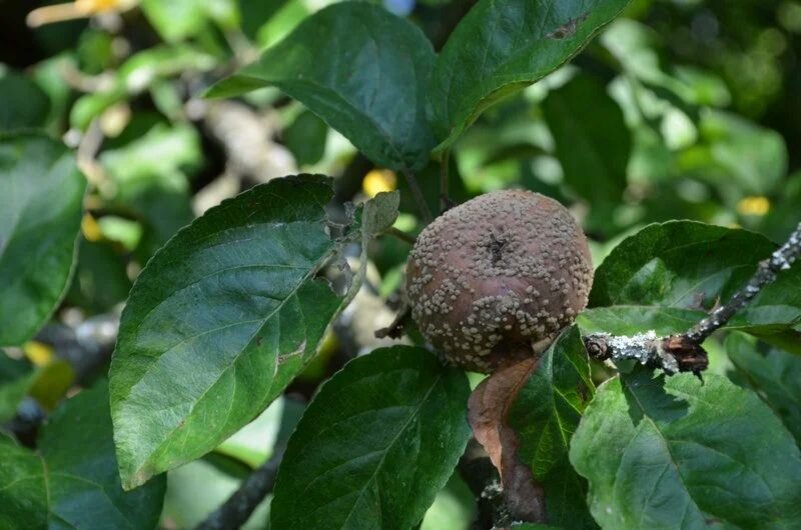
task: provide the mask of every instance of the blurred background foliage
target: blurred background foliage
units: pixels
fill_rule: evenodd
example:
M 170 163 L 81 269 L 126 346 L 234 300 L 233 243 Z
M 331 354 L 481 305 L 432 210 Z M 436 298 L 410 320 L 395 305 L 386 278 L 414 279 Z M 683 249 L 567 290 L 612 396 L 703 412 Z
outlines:
M 11 419 L 20 396 L 29 394 L 13 421 L 33 420 L 60 398 L 73 378 L 83 382 L 102 373 L 115 337 L 116 315 L 140 269 L 175 232 L 210 207 L 258 183 L 299 171 L 334 175 L 340 204 L 406 186 L 401 176 L 373 165 L 315 115 L 274 89 L 259 90 L 236 101 L 205 101 L 201 95 L 211 84 L 258 57 L 259 51 L 279 41 L 308 15 L 330 3 L 325 0 L 87 0 L 28 13 L 53 1 L 0 0 L 0 132 L 41 127 L 77 150 L 79 162 L 90 183 L 77 266 L 71 289 L 53 323 L 23 349 L 0 357 L 0 417 Z M 570 207 L 590 237 L 596 266 L 620 239 L 651 222 L 682 218 L 751 229 L 781 242 L 801 218 L 801 0 L 633 0 L 624 17 L 614 22 L 570 64 L 537 84 L 487 110 L 453 147 L 450 168 L 450 195 L 456 203 L 497 188 L 522 187 L 554 197 Z M 297 421 L 304 402 L 320 382 L 350 356 L 376 345 L 371 331 L 391 321 L 409 245 L 388 237 L 376 243 L 366 286 L 358 304 L 344 314 L 316 363 L 262 417 L 206 458 L 171 473 L 163 520 L 164 528 L 185 528 L 197 523 L 233 491 L 246 472 L 269 457 L 275 442 Z M 385 8 L 418 23 L 438 49 L 473 2 L 462 0 L 384 0 Z M 428 513 L 423 530 L 466 528 L 475 508 L 465 484 L 454 478 Z M 397 228 L 413 233 L 423 228 L 411 194 L 404 192 Z M 433 162 L 418 175 L 432 211 L 438 208 L 439 164 Z M 251 519 L 248 528 L 264 528 L 266 506 Z M 100 361 L 86 361 L 76 352 L 97 351 Z

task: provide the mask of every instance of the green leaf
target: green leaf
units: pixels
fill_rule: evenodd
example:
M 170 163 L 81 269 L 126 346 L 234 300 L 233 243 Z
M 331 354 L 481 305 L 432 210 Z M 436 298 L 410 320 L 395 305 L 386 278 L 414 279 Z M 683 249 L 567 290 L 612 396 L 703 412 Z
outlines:
M 13 418 L 20 403 L 27 394 L 34 380 L 36 373 L 28 363 L 11 358 L 5 354 L 0 349 L 0 423 L 3 423 Z
M 36 128 L 44 125 L 50 110 L 50 102 L 47 96 L 35 82 L 22 75 L 11 70 L 0 64 L 0 101 L 4 102 L 0 108 L 0 131 L 10 131 L 15 129 Z
M 328 126 L 316 115 L 308 111 L 303 111 L 283 133 L 283 140 L 294 156 L 299 166 L 316 164 L 324 157 L 328 133 Z
M 242 30 L 251 40 L 255 40 L 261 28 L 278 12 L 287 4 L 288 0 L 238 0 L 239 9 L 241 13 L 241 20 Z
M 544 114 L 554 138 L 557 156 L 564 170 L 564 180 L 577 194 L 589 201 L 594 208 L 619 201 L 626 186 L 626 174 L 631 146 L 631 136 L 619 106 L 607 93 L 603 85 L 590 76 L 579 74 L 566 84 L 550 93 L 543 104 Z
M 374 237 L 392 227 L 398 216 L 398 210 L 400 199 L 400 193 L 396 191 L 392 192 L 383 192 L 379 193 L 371 200 L 366 202 L 357 214 L 356 225 L 362 232 L 362 242 L 366 244 L 370 238 Z
M 733 229 L 688 221 L 673 221 L 668 223 L 650 225 L 619 244 L 596 271 L 589 306 L 593 307 L 614 306 L 604 310 L 592 310 L 582 318 L 592 320 L 602 318 L 608 322 L 615 320 L 639 331 L 657 327 L 668 329 L 671 321 L 680 327 L 665 330 L 669 332 L 683 331 L 697 321 L 699 315 L 726 301 L 745 284 L 755 271 L 759 261 L 768 257 L 776 249 L 776 245 L 763 236 L 741 229 Z M 780 273 L 776 281 L 763 289 L 746 308 L 740 311 L 726 327 L 765 336 L 794 327 L 801 321 L 801 266 Z M 607 332 L 619 333 L 620 328 L 615 326 Z
M 307 175 L 274 180 L 220 204 L 173 237 L 149 262 L 135 284 L 121 319 L 120 332 L 111 367 L 111 401 L 120 470 L 126 489 L 142 483 L 151 476 L 205 454 L 262 412 L 314 355 L 328 325 L 346 300 L 315 275 L 340 251 L 345 241 L 331 239 L 324 208 L 333 194 L 329 178 Z M 361 237 L 360 230 L 353 230 L 348 239 Z
M 228 97 L 241 94 L 265 86 L 275 86 L 299 101 L 346 137 L 374 163 L 398 170 L 403 169 L 417 170 L 425 165 L 434 141 L 425 116 L 425 100 L 427 83 L 434 60 L 433 48 L 420 30 L 408 21 L 392 15 L 381 7 L 359 2 L 343 2 L 328 7 L 307 18 L 283 41 L 266 51 L 258 61 L 212 87 L 208 95 L 212 97 Z
M 707 528 L 712 520 L 746 529 L 796 528 L 801 516 L 801 455 L 793 439 L 771 410 L 752 393 L 736 386 L 722 376 L 706 375 L 703 382 L 689 373 L 667 378 L 639 368 L 632 374 L 615 378 L 602 385 L 586 412 L 572 440 L 570 458 L 577 471 L 590 481 L 589 504 L 594 517 L 602 527 L 619 530 Z
M 499 100 L 535 82 L 555 70 L 579 52 L 600 29 L 614 19 L 627 4 L 629 0 L 569 0 L 556 3 L 542 0 L 510 0 L 502 2 L 482 0 L 462 20 L 448 40 L 438 58 L 433 72 L 429 111 L 437 139 L 441 142 L 436 151 L 445 149 L 487 108 Z
M 66 298 L 67 303 L 80 307 L 90 314 L 94 314 L 112 311 L 115 306 L 125 300 L 131 287 L 131 283 L 126 270 L 126 260 L 124 254 L 118 250 L 118 246 L 105 241 L 91 242 L 82 237 L 79 244 L 79 254 L 78 259 L 70 288 Z
M 599 333 L 604 332 L 616 335 L 632 335 L 648 330 L 653 330 L 659 335 L 665 335 L 688 330 L 706 316 L 704 312 L 695 310 L 653 306 L 627 305 L 616 305 L 609 307 L 601 307 L 584 310 L 577 318 L 577 322 L 584 334 Z
M 520 389 L 508 415 L 508 424 L 516 432 L 519 443 L 518 458 L 531 468 L 535 480 L 542 486 L 545 493 L 545 505 L 549 523 L 571 529 L 596 528 L 585 503 L 587 488 L 586 481 L 575 473 L 568 460 L 569 442 L 593 393 L 593 386 L 585 347 L 577 328 L 573 326 L 561 334 L 551 347 L 543 354 L 531 376 Z
M 272 528 L 406 529 L 418 524 L 437 493 L 446 483 L 471 434 L 466 419 L 466 404 L 470 388 L 462 371 L 443 367 L 433 355 L 421 348 L 397 346 L 380 349 L 352 361 L 322 387 L 308 408 L 290 441 L 277 479 L 272 506 Z
M 54 310 L 64 294 L 67 287 L 76 251 L 76 242 L 82 215 L 82 205 L 86 181 L 77 168 L 73 155 L 65 146 L 42 135 L 34 134 L 0 135 L 0 214 L 0 283 L 3 287 L 0 302 L 0 345 L 19 345 L 33 336 Z
M 741 334 L 730 334 L 724 347 L 733 366 L 728 375 L 734 382 L 754 391 L 770 406 L 801 445 L 801 371 L 801 357 L 763 344 L 758 344 Z
M 112 408 L 121 472 L 126 487 L 134 487 L 153 475 L 208 452 L 261 412 L 311 357 L 342 300 L 314 276 L 335 253 L 338 244 L 326 234 L 324 206 L 333 194 L 326 178 L 307 176 L 276 180 L 253 189 L 212 209 L 177 235 L 153 257 L 136 282 L 122 317 L 118 343 L 111 367 Z
M 51 417 L 40 433 L 37 452 L 16 445 L 12 440 L 0 437 L 0 482 L 4 486 L 0 491 L 0 528 L 18 528 L 22 521 L 26 528 L 78 528 L 88 530 L 114 528 L 152 530 L 157 523 L 165 489 L 165 477 L 160 477 L 144 487 L 132 492 L 124 492 L 120 484 L 113 444 L 106 382 L 100 382 L 94 389 L 84 391 L 62 405 Z

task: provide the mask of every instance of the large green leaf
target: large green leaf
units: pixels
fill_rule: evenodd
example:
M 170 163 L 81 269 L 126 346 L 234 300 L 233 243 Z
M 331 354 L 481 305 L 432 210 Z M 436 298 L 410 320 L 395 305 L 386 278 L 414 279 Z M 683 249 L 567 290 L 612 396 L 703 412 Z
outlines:
M 604 331 L 622 333 L 621 326 L 639 331 L 658 328 L 668 332 L 684 331 L 718 303 L 725 302 L 744 285 L 755 271 L 759 261 L 768 257 L 777 247 L 763 236 L 741 229 L 733 229 L 688 221 L 674 221 L 651 225 L 625 240 L 610 254 L 596 271 L 589 306 L 595 308 L 582 315 L 582 328 L 603 329 L 598 325 L 584 326 L 589 322 L 602 321 L 612 326 Z M 763 289 L 747 307 L 739 312 L 728 324 L 729 328 L 745 330 L 760 335 L 767 335 L 797 326 L 801 320 L 801 266 L 780 272 L 777 280 Z
M 353 361 L 323 386 L 308 408 L 290 441 L 277 479 L 272 506 L 272 528 L 380 529 L 385 530 L 410 528 L 419 523 L 438 491 L 445 485 L 470 435 L 466 417 L 466 406 L 469 390 L 466 378 L 459 370 L 443 367 L 433 355 L 420 348 L 397 346 L 377 350 Z
M 535 480 L 543 487 L 545 494 L 545 505 L 549 523 L 572 529 L 595 528 L 585 502 L 587 487 L 586 481 L 573 470 L 568 459 L 569 442 L 592 395 L 593 389 L 585 347 L 576 327 L 571 327 L 561 335 L 539 360 L 536 368 L 520 390 L 509 412 L 507 421 L 517 434 L 519 444 L 517 457 L 531 468 Z
M 209 95 L 215 97 L 236 95 L 264 86 L 275 86 L 299 101 L 346 137 L 373 162 L 394 169 L 418 169 L 425 165 L 434 141 L 425 117 L 425 102 L 427 84 L 434 60 L 433 48 L 421 31 L 411 23 L 389 13 L 381 7 L 359 2 L 342 2 L 324 9 L 307 18 L 284 40 L 264 53 L 260 59 L 212 88 Z
M 702 529 L 727 524 L 744 530 L 759 529 L 799 528 L 801 515 L 801 454 L 792 437 L 773 413 L 755 394 L 734 385 L 722 376 L 706 375 L 704 383 L 689 373 L 671 377 L 655 376 L 641 368 L 630 375 L 614 378 L 600 387 L 572 440 L 570 458 L 577 471 L 590 481 L 589 504 L 594 517 L 603 528 L 619 530 L 662 529 Z
M 629 0 L 568 0 L 557 2 L 549 0 L 481 0 L 458 25 L 438 57 L 433 73 L 429 112 L 437 138 L 441 142 L 437 150 L 445 148 L 488 107 L 500 99 L 537 81 L 563 64 L 580 51 L 601 28 L 615 18 L 627 4 Z
M 152 530 L 157 523 L 165 490 L 165 477 L 160 477 L 143 487 L 131 492 L 124 492 L 120 483 L 114 450 L 108 404 L 108 392 L 106 382 L 100 382 L 94 389 L 84 391 L 61 406 L 51 417 L 41 432 L 36 452 L 16 445 L 13 441 L 0 436 L 0 514 L 0 528 L 65 529 L 98 530 L 116 528 Z
M 111 405 L 121 474 L 126 489 L 142 483 L 153 475 L 207 453 L 265 409 L 313 356 L 326 328 L 345 300 L 315 275 L 340 251 L 344 241 L 330 238 L 324 207 L 333 194 L 328 178 L 308 175 L 274 180 L 224 202 L 181 231 L 153 257 L 136 281 L 122 316 L 118 341 L 111 367 Z M 360 237 L 362 231 L 373 235 L 376 225 L 363 220 L 348 238 Z M 369 205 L 370 219 L 382 217 Z
M 625 123 L 622 111 L 615 101 L 609 96 L 601 83 L 590 76 L 580 74 L 555 91 L 550 92 L 543 104 L 543 111 L 555 141 L 556 153 L 563 168 L 565 182 L 578 194 L 589 201 L 593 208 L 619 201 L 626 185 L 626 174 L 631 145 L 631 135 Z
M 86 181 L 77 168 L 73 155 L 60 143 L 38 134 L 0 135 L 0 287 L 0 345 L 18 345 L 33 336 L 54 310 L 66 290 L 76 250 L 76 242 L 82 214 L 82 205 Z
M 587 334 L 604 332 L 616 335 L 632 335 L 648 330 L 653 330 L 660 336 L 688 330 L 706 316 L 704 312 L 695 310 L 653 306 L 627 305 L 616 305 L 608 307 L 601 307 L 584 310 L 577 318 L 577 322 L 583 333 Z
M 730 334 L 725 343 L 726 351 L 733 366 L 728 375 L 733 380 L 740 385 L 753 390 L 771 407 L 795 437 L 797 442 L 801 445 L 801 357 L 763 344 L 758 344 L 741 334 Z

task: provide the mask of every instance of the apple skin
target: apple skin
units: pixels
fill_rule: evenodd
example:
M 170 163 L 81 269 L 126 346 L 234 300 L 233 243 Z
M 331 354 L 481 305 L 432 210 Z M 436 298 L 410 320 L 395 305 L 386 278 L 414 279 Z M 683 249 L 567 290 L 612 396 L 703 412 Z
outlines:
M 573 322 L 577 314 L 585 308 L 592 284 L 593 270 L 586 237 L 567 209 L 557 201 L 536 193 L 522 190 L 504 190 L 483 195 L 447 211 L 426 227 L 417 239 L 408 261 L 406 288 L 414 319 L 422 333 L 446 361 L 472 371 L 488 373 L 544 351 L 561 329 Z

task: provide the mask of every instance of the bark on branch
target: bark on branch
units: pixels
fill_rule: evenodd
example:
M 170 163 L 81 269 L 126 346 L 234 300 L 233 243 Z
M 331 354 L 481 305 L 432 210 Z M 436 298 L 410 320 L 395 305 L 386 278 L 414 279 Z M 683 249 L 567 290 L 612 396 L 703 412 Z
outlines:
M 659 337 L 652 331 L 631 336 L 615 336 L 604 333 L 595 334 L 584 337 L 585 346 L 590 356 L 602 360 L 611 360 L 616 361 L 632 359 L 645 365 L 662 368 L 666 373 L 692 372 L 698 375 L 708 367 L 707 352 L 700 346 L 712 333 L 728 323 L 733 316 L 750 303 L 763 288 L 773 282 L 783 270 L 789 269 L 801 256 L 801 222 L 784 244 L 767 259 L 760 262 L 756 272 L 746 284 L 725 304 L 719 307 L 684 334 Z
M 251 473 L 238 489 L 217 509 L 208 516 L 206 520 L 196 527 L 196 530 L 232 530 L 240 528 L 250 517 L 258 505 L 273 489 L 279 465 L 284 453 L 284 447 L 277 447 L 274 454 L 261 466 Z

